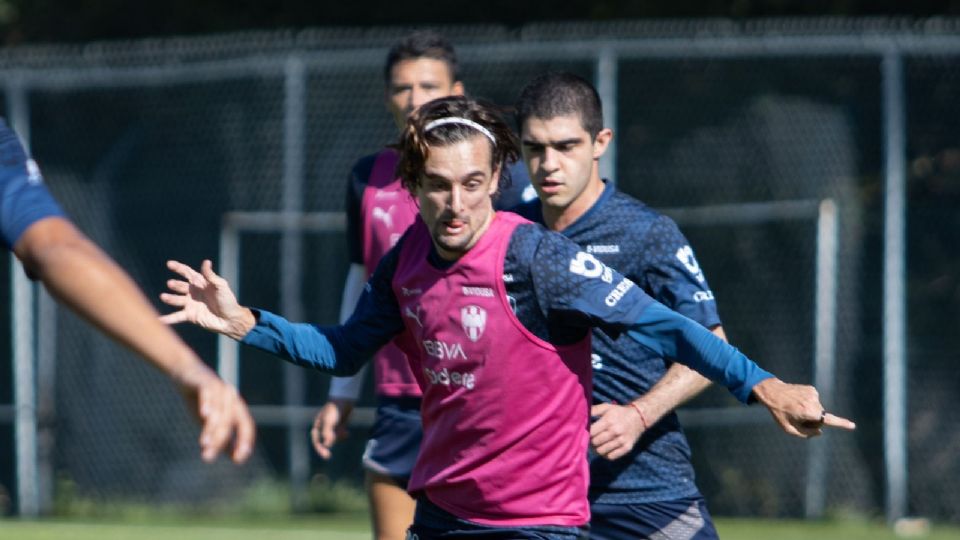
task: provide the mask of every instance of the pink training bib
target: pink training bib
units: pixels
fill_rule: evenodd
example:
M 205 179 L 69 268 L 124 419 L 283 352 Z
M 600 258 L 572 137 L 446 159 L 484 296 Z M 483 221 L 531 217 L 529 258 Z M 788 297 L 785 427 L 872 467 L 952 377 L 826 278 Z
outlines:
M 482 524 L 505 526 L 547 525 L 578 526 L 589 521 L 587 448 L 591 376 L 589 336 L 572 346 L 557 347 L 536 337 L 523 327 L 511 308 L 503 282 L 503 261 L 514 228 L 526 221 L 512 213 L 497 213 L 487 231 L 474 247 L 448 269 L 440 271 L 427 262 L 432 240 L 423 222 L 418 219 L 403 245 L 393 286 L 407 330 L 401 344 L 423 381 L 423 444 L 409 484 L 410 492 L 422 491 L 436 505 L 461 518 Z
M 380 260 L 394 245 L 418 215 L 418 209 L 409 192 L 403 188 L 399 179 L 394 175 L 399 155 L 391 149 L 385 149 L 377 156 L 361 201 L 361 223 L 363 238 L 363 257 L 368 279 Z M 392 397 L 409 396 L 419 396 L 421 391 L 404 354 L 392 341 L 379 350 L 373 358 L 376 394 Z

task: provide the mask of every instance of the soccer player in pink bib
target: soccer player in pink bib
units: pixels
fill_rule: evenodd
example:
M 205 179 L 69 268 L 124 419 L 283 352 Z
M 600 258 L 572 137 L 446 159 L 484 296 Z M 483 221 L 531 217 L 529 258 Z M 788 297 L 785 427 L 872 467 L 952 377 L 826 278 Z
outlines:
M 374 536 L 376 540 L 402 540 L 413 515 L 416 503 L 405 490 L 420 448 L 422 433 L 420 407 L 421 389 L 403 352 L 393 343 L 389 343 L 375 353 L 371 361 L 376 398 L 376 414 L 363 458 Z M 341 302 L 341 323 L 350 316 L 367 281 L 382 258 L 415 220 L 418 212 L 416 201 L 397 176 L 398 151 L 389 147 L 357 160 L 348 177 L 346 208 L 347 218 L 347 241 L 350 264 Z M 384 70 L 386 106 L 400 131 L 408 117 L 423 104 L 436 98 L 463 94 L 465 90 L 459 75 L 458 59 L 451 43 L 440 34 L 419 30 L 396 42 L 387 55 Z M 332 447 L 343 434 L 366 375 L 362 372 L 348 378 L 332 377 L 327 402 L 316 415 L 311 435 L 315 451 L 325 459 L 330 457 Z M 495 204 L 501 208 L 509 208 L 523 201 L 537 198 L 521 162 L 510 165 L 511 181 L 509 187 L 499 193 Z
M 825 413 L 813 387 L 784 383 L 696 323 L 655 302 L 630 281 L 564 237 L 513 214 L 495 212 L 493 202 L 505 163 L 517 159 L 517 140 L 494 110 L 468 98 L 448 97 L 425 104 L 408 120 L 400 140 L 399 176 L 420 205 L 418 219 L 383 259 L 366 285 L 354 313 L 345 324 L 331 327 L 292 323 L 269 312 L 240 306 L 226 281 L 214 273 L 209 260 L 198 271 L 173 260 L 167 265 L 184 279 L 170 280 L 163 301 L 181 309 L 164 317 L 168 323 L 190 322 L 270 352 L 292 362 L 340 375 L 357 372 L 369 353 L 392 339 L 404 350 L 422 389 L 423 444 L 407 487 L 418 503 L 408 538 L 570 539 L 584 537 L 589 519 L 587 455 L 591 385 L 590 332 L 595 326 L 613 334 L 625 334 L 663 355 L 678 359 L 729 390 L 742 402 L 760 401 L 786 432 L 802 436 L 818 435 L 824 425 L 853 429 L 851 421 Z

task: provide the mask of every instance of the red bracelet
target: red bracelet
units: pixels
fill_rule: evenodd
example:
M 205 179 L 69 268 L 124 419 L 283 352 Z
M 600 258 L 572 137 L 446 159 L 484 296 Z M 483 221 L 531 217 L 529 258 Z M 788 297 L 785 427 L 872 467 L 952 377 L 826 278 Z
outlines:
M 632 401 L 628 404 L 633 407 L 635 411 L 639 414 L 644 431 L 648 430 L 648 425 L 644 415 L 638 404 Z

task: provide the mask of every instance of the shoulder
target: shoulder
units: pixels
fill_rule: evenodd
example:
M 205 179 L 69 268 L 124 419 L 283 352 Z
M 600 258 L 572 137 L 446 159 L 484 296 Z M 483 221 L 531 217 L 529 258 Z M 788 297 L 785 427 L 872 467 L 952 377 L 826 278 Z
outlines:
M 625 223 L 646 227 L 665 216 L 638 199 L 621 191 L 617 190 L 613 195 L 608 202 L 607 207 L 603 209 L 606 216 L 608 212 L 617 217 L 625 217 L 630 219 L 622 221 Z
M 524 259 L 531 260 L 543 241 L 550 233 L 546 228 L 539 224 L 527 221 L 520 216 L 514 218 L 520 221 L 511 234 L 509 244 L 508 253 L 515 256 L 520 259 Z M 511 212 L 503 212 L 503 216 L 511 216 Z
M 511 250 L 516 248 L 521 250 L 531 262 L 535 261 L 539 264 L 548 260 L 567 260 L 581 250 L 580 246 L 562 234 L 550 230 L 540 224 L 522 220 L 515 230 L 511 239 Z
M 9 128 L 4 120 L 0 117 L 0 164 L 3 168 L 5 179 L 12 175 L 7 173 L 14 169 L 21 170 L 25 167 L 29 159 L 18 136 L 13 130 Z
M 366 183 L 369 179 L 377 159 L 382 151 L 376 153 L 370 154 L 362 157 L 354 163 L 351 169 L 351 176 L 356 180 L 362 183 Z
M 649 242 L 668 237 L 682 236 L 676 223 L 672 218 L 652 208 L 641 201 L 625 193 L 617 191 L 610 198 L 602 212 L 598 217 L 602 222 L 621 229 L 620 233 L 626 237 L 632 238 L 636 242 Z
M 0 118 L 0 236 L 5 247 L 13 247 L 24 233 L 35 223 L 47 217 L 63 217 L 63 212 L 45 187 L 44 180 L 37 165 L 27 154 L 17 135 Z

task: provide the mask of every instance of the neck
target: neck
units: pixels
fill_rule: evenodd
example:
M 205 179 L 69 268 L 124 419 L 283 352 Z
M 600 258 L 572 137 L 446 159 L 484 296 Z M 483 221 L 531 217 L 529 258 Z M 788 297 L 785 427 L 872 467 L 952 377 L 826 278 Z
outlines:
M 593 173 L 587 185 L 581 194 L 567 205 L 563 207 L 553 207 L 546 205 L 542 205 L 542 209 L 545 225 L 553 231 L 562 231 L 576 221 L 592 207 L 600 197 L 605 189 L 605 184 L 601 180 L 595 164 Z

